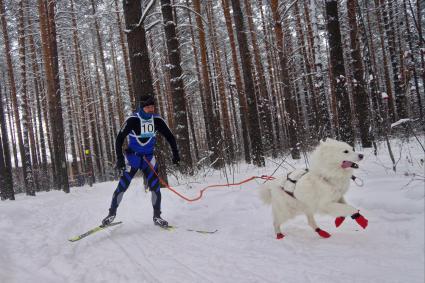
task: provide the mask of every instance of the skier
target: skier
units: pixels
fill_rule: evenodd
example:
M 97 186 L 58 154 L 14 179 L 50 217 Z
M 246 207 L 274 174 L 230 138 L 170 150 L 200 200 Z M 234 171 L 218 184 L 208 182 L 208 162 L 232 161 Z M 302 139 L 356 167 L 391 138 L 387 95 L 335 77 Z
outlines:
M 150 190 L 153 209 L 153 224 L 163 227 L 168 227 L 168 222 L 161 217 L 161 199 L 160 184 L 158 178 L 145 159 L 147 159 L 157 173 L 158 167 L 154 154 L 154 149 L 156 141 L 156 131 L 164 136 L 171 147 L 173 155 L 172 160 L 174 164 L 178 165 L 180 158 L 175 138 L 164 120 L 158 114 L 154 114 L 155 108 L 155 101 L 153 96 L 146 96 L 141 99 L 140 109 L 127 119 L 121 129 L 116 139 L 116 150 L 117 162 L 116 167 L 123 172 L 113 196 L 108 216 L 102 220 L 102 225 L 109 225 L 114 219 L 116 215 L 116 211 L 122 199 L 124 193 L 130 185 L 132 179 L 140 168 L 143 173 Z M 124 141 L 127 136 L 129 137 L 129 144 L 126 153 L 126 157 L 130 166 L 130 171 L 126 172 L 126 166 L 122 149 Z

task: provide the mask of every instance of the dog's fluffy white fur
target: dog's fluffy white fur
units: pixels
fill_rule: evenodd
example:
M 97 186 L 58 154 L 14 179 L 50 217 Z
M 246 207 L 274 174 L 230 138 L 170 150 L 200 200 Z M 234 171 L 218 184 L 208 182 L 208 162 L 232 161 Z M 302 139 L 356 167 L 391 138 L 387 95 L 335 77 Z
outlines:
M 311 165 L 307 173 L 303 170 L 297 170 L 289 174 L 291 179 L 299 179 L 295 184 L 289 181 L 287 175 L 267 182 L 260 188 L 260 195 L 264 202 L 272 205 L 273 223 L 276 234 L 282 234 L 282 224 L 301 213 L 307 216 L 308 223 L 316 232 L 318 227 L 314 218 L 314 214 L 318 213 L 327 214 L 337 217 L 351 216 L 359 211 L 346 203 L 343 197 L 349 188 L 351 177 L 353 173 L 353 169 L 350 165 L 356 166 L 356 162 L 360 161 L 364 155 L 355 152 L 351 146 L 346 143 L 330 139 L 325 140 L 327 141 L 322 141 L 312 154 L 310 160 Z M 292 196 L 286 192 L 294 193 Z

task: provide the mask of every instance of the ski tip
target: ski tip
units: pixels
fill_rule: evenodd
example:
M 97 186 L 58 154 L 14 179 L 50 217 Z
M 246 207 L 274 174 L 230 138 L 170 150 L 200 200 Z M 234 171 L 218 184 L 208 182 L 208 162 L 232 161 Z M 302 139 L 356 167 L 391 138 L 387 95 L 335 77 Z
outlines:
M 80 240 L 88 236 L 106 228 L 120 224 L 124 223 L 121 221 L 118 222 L 117 222 L 109 223 L 111 224 L 105 226 L 103 225 L 98 226 L 90 230 L 85 233 L 78 236 L 76 236 L 72 238 L 68 239 L 68 241 L 73 242 L 79 241 Z
M 165 230 L 169 231 L 173 231 L 176 227 L 170 225 L 166 226 L 157 226 Z
M 212 231 L 198 230 L 192 230 L 195 232 L 203 234 L 213 234 L 219 231 L 218 230 L 217 228 L 216 230 Z

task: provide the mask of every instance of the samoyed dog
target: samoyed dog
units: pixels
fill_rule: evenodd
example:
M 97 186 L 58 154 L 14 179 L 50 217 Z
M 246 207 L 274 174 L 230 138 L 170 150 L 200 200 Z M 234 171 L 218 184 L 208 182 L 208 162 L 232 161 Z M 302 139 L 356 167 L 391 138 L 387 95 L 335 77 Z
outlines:
M 344 195 L 348 190 L 354 169 L 358 167 L 357 163 L 363 159 L 363 154 L 354 152 L 353 148 L 346 143 L 330 139 L 325 140 L 327 141 L 322 141 L 312 154 L 309 170 L 304 170 L 298 169 L 286 175 L 267 182 L 261 187 L 260 192 L 261 197 L 265 203 L 272 205 L 273 223 L 277 239 L 282 239 L 284 235 L 281 229 L 283 224 L 290 219 L 300 214 L 305 214 L 309 225 L 320 236 L 326 238 L 330 237 L 329 233 L 319 228 L 313 216 L 318 213 L 323 214 L 327 214 L 336 217 L 335 223 L 336 227 L 340 226 L 347 216 L 351 216 L 364 230 L 368 224 L 368 220 L 362 216 L 356 208 L 346 203 L 344 199 Z

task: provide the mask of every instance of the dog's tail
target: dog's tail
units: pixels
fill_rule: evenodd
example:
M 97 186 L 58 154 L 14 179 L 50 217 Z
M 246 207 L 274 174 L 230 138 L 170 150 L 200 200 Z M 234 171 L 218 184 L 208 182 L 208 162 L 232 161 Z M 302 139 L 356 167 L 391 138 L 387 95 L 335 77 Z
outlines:
M 266 205 L 267 204 L 271 204 L 272 197 L 271 195 L 271 191 L 270 187 L 268 183 L 264 183 L 260 188 L 260 197 Z

